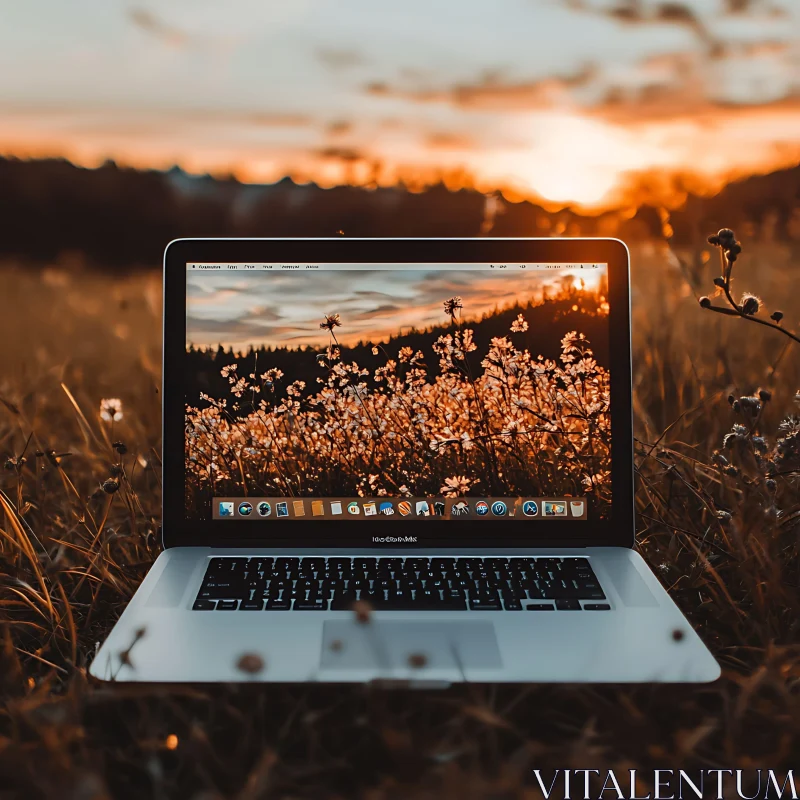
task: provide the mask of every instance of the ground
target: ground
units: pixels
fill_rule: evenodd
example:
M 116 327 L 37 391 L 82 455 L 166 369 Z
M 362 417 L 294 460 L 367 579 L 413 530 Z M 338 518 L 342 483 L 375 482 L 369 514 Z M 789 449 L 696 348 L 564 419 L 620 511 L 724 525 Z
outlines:
M 800 747 L 800 675 L 797 445 L 795 392 L 800 386 L 798 344 L 775 329 L 701 308 L 700 295 L 724 306 L 711 281 L 721 272 L 716 248 L 703 244 L 674 255 L 662 241 L 637 246 L 632 253 L 634 371 L 639 549 L 724 667 L 720 682 L 698 687 L 463 686 L 436 693 L 339 686 L 149 688 L 100 685 L 87 677 L 87 664 L 157 554 L 160 489 L 160 276 L 155 272 L 116 275 L 87 270 L 67 259 L 45 267 L 7 263 L 0 270 L 0 451 L 5 468 L 0 475 L 0 797 L 106 797 L 520 797 L 535 796 L 533 768 L 789 768 Z M 736 301 L 746 289 L 761 297 L 760 320 L 779 308 L 789 329 L 800 316 L 791 247 L 753 235 L 735 267 L 732 288 Z M 103 419 L 101 399 L 120 398 L 121 419 Z

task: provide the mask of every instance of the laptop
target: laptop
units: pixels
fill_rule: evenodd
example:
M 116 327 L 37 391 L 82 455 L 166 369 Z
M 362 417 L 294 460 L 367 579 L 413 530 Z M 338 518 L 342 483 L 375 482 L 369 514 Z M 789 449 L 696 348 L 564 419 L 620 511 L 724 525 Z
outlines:
M 163 477 L 162 551 L 90 666 L 91 675 L 106 680 L 149 682 L 382 682 L 434 688 L 460 682 L 709 682 L 721 675 L 718 664 L 635 549 L 629 267 L 627 246 L 614 239 L 337 239 L 180 239 L 169 244 L 164 255 Z

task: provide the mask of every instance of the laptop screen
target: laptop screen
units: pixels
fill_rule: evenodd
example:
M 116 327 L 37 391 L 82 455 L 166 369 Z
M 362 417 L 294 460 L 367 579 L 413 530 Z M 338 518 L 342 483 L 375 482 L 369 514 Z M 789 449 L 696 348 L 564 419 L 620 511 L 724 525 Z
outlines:
M 223 521 L 232 526 L 246 526 L 256 520 L 286 527 L 298 520 L 381 524 L 388 533 L 392 523 L 403 518 L 442 526 L 438 535 L 456 535 L 459 520 L 489 520 L 509 526 L 558 526 L 559 522 L 608 519 L 611 507 L 608 265 L 600 263 L 208 263 L 186 263 L 185 518 Z

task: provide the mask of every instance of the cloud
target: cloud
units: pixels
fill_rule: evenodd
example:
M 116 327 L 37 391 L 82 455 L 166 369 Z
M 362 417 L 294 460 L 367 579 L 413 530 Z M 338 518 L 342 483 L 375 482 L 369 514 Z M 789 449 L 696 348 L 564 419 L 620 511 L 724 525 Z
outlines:
M 333 70 L 342 70 L 361 65 L 366 63 L 362 55 L 354 49 L 320 47 L 315 52 L 316 58 L 325 66 Z
M 235 342 L 239 343 L 244 342 L 257 344 L 284 339 L 307 338 L 308 334 L 314 332 L 314 328 L 297 325 L 261 325 L 245 319 L 231 320 L 207 319 L 192 316 L 188 316 L 186 328 L 187 332 L 187 341 L 200 345 L 215 344 L 222 342 L 226 345 Z
M 344 119 L 337 119 L 339 120 L 334 120 L 328 123 L 326 130 L 329 135 L 334 136 L 342 135 L 351 132 L 354 126 L 352 122 Z
M 382 317 L 391 316 L 404 309 L 404 307 L 396 304 L 384 304 L 357 314 L 354 318 L 356 320 L 367 320 Z
M 435 149 L 461 149 L 470 150 L 477 147 L 475 140 L 471 137 L 464 134 L 460 134 L 447 132 L 432 132 L 425 138 L 425 142 L 428 147 Z
M 128 17 L 135 26 L 146 33 L 173 47 L 183 47 L 189 40 L 189 36 L 184 32 L 173 26 L 166 23 L 152 12 L 142 8 L 133 8 L 128 11 Z
M 365 154 L 358 150 L 345 147 L 339 147 L 331 146 L 316 151 L 316 155 L 322 158 L 350 162 L 363 160 L 367 158 Z
M 365 87 L 366 93 L 375 96 L 395 97 L 423 103 L 444 102 L 460 108 L 498 108 L 507 109 L 545 105 L 554 94 L 561 93 L 588 85 L 598 74 L 597 68 L 592 64 L 587 63 L 571 73 L 534 79 L 527 81 L 505 81 L 499 71 L 487 71 L 474 83 L 460 83 L 446 88 L 411 88 L 393 87 L 384 82 L 372 82 Z

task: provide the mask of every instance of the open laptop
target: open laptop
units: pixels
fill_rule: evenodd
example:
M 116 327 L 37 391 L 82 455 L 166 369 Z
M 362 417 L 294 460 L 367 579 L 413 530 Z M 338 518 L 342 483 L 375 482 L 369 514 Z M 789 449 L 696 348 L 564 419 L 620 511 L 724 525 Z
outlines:
M 187 239 L 171 242 L 164 256 L 163 550 L 91 665 L 92 676 L 123 681 L 401 681 L 417 687 L 456 682 L 702 682 L 717 679 L 721 669 L 634 548 L 633 459 L 628 253 L 624 243 L 608 239 L 339 239 Z

